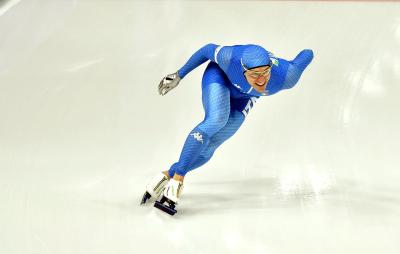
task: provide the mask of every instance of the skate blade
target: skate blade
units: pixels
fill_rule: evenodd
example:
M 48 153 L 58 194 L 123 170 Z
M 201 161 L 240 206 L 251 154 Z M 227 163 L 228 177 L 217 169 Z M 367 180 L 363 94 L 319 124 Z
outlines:
M 145 204 L 151 197 L 151 195 L 146 191 L 144 194 L 142 199 L 140 205 L 145 205 Z
M 175 209 L 171 208 L 164 204 L 158 201 L 156 201 L 154 205 L 154 207 L 155 207 L 171 215 L 172 216 L 176 213 L 178 212 Z

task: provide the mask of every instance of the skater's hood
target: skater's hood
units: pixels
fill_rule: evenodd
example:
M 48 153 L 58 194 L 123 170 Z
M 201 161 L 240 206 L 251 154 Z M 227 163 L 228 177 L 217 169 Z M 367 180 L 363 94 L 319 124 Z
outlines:
M 262 47 L 257 45 L 249 44 L 250 45 L 233 46 L 233 57 L 228 69 L 228 76 L 233 85 L 242 93 L 247 94 L 251 96 L 263 96 L 268 95 L 268 91 L 261 93 L 258 92 L 249 84 L 244 75 L 244 72 L 250 69 L 262 66 L 271 66 L 271 74 L 272 72 L 274 63 L 272 57 L 273 55 Z

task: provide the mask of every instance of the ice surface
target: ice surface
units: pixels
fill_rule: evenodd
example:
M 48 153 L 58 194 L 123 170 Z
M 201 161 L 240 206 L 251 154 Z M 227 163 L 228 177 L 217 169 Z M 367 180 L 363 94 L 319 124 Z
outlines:
M 105 1 L 98 0 L 42 1 L 8 1 L 1 4 L 0 15 L 0 253 L 19 254 L 204 253 L 286 253 L 290 254 L 375 253 L 400 254 L 400 161 L 399 157 L 400 125 L 399 103 L 400 85 L 400 4 L 395 2 L 356 2 L 178 1 Z M 150 206 L 140 207 L 139 203 L 147 182 L 156 172 L 167 169 L 177 159 L 188 132 L 203 118 L 200 83 L 205 64 L 189 74 L 174 91 L 163 97 L 157 94 L 158 83 L 165 74 L 174 72 L 200 47 L 211 42 L 223 45 L 251 43 L 262 45 L 278 56 L 289 59 L 305 48 L 314 49 L 315 58 L 295 88 L 258 100 L 241 129 L 217 151 L 210 162 L 187 176 L 178 214 L 172 217 Z

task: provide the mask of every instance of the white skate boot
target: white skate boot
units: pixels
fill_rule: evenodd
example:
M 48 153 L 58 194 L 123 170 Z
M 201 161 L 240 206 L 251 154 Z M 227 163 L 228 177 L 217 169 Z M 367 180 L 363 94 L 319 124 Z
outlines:
M 170 179 L 164 190 L 163 196 L 160 201 L 156 201 L 154 205 L 154 206 L 171 215 L 174 215 L 177 211 L 175 210 L 175 206 L 178 202 L 180 199 L 181 194 L 183 189 L 183 182 L 172 179 Z
M 156 199 L 160 196 L 163 191 L 165 187 L 168 182 L 168 177 L 162 173 L 158 173 L 149 183 L 146 188 L 146 192 L 144 194 L 142 199 L 141 204 L 142 205 L 146 203 L 148 199 L 152 198 Z

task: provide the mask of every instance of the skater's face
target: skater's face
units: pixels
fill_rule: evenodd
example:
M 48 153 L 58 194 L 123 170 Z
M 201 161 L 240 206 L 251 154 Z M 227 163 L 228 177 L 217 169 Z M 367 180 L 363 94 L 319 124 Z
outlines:
M 271 72 L 271 66 L 262 66 L 254 68 L 248 70 L 244 72 L 244 74 L 248 82 L 256 91 L 261 93 L 265 92 L 265 89 L 268 82 L 270 78 Z

